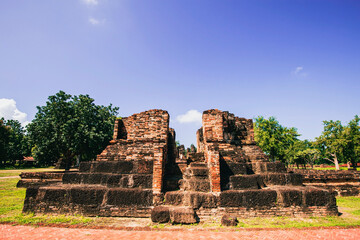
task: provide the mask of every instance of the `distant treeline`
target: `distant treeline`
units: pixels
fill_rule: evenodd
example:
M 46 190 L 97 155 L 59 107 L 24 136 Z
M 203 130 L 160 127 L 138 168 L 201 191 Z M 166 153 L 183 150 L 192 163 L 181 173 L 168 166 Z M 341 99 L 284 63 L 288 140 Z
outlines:
M 360 118 L 356 115 L 347 125 L 343 125 L 340 121 L 323 121 L 324 128 L 322 134 L 313 141 L 298 139 L 300 135 L 294 127 L 289 128 L 283 126 L 273 117 L 266 119 L 261 116 L 255 119 L 254 123 L 255 137 L 256 142 L 269 157 L 273 161 L 278 160 L 283 162 L 287 165 L 294 164 L 298 166 L 302 166 L 326 163 L 331 163 L 335 164 L 336 169 L 339 169 L 339 163 L 345 163 L 355 167 L 360 158 L 360 125 L 359 127 Z

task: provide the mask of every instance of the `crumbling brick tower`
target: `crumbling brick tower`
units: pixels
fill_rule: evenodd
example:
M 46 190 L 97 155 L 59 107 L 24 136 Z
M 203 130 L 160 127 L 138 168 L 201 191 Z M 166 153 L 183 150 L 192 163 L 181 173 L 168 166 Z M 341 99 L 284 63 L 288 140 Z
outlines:
M 334 195 L 323 189 L 303 186 L 301 174 L 288 173 L 284 165 L 280 162 L 269 162 L 268 158 L 256 144 L 254 138 L 253 123 L 251 119 L 239 118 L 230 113 L 212 109 L 203 112 L 202 120 L 203 125 L 197 132 L 197 153 L 191 153 L 187 155 L 187 166 L 182 166 L 184 162 L 178 159 L 176 161 L 182 171 L 182 178 L 179 182 L 179 190 L 168 191 L 165 195 L 165 204 L 169 206 L 186 206 L 194 209 L 200 219 L 205 219 L 210 216 L 220 216 L 224 214 L 231 214 L 238 217 L 290 215 L 294 216 L 305 215 L 334 215 L 338 213 Z
M 161 196 L 164 166 L 167 157 L 168 147 L 174 146 L 174 131 L 169 128 L 169 114 L 165 111 L 156 109 L 137 114 L 121 119 L 117 119 L 115 123 L 113 139 L 103 152 L 92 162 L 81 162 L 79 172 L 65 172 L 61 184 L 28 188 L 24 205 L 24 211 L 58 213 L 77 213 L 85 215 L 147 217 L 149 216 L 154 202 Z

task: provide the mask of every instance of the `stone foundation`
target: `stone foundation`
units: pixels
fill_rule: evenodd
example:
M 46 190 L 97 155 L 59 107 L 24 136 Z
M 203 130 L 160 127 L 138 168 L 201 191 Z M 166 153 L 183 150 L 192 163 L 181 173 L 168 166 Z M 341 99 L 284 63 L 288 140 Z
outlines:
M 297 173 L 302 175 L 303 183 L 308 186 L 312 186 L 327 189 L 332 192 L 339 196 L 359 196 L 360 192 L 360 172 L 349 170 L 343 170 L 339 171 L 331 170 L 322 170 L 300 169 L 289 169 L 289 171 Z

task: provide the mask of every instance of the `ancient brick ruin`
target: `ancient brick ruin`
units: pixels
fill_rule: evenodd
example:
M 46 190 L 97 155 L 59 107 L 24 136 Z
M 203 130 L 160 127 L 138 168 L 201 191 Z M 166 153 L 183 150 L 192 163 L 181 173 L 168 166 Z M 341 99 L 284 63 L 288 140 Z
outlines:
M 340 171 L 332 170 L 323 170 L 301 169 L 290 169 L 290 171 L 297 173 L 302 175 L 303 179 L 303 183 L 308 186 L 312 186 L 327 189 L 334 193 L 338 196 L 358 196 L 360 193 L 360 172 L 351 170 Z
M 212 218 L 218 219 L 227 214 L 238 217 L 262 216 L 301 215 L 333 215 L 338 213 L 334 194 L 324 189 L 302 185 L 302 175 L 288 172 L 281 162 L 269 162 L 267 157 L 256 144 L 254 140 L 253 124 L 251 119 L 239 118 L 230 113 L 217 110 L 204 111 L 202 120 L 204 125 L 197 131 L 197 151 L 193 148 L 185 153 L 184 147 L 176 147 L 174 130 L 169 127 L 169 114 L 162 110 L 151 110 L 116 120 L 113 139 L 103 152 L 92 162 L 82 162 L 78 172 L 64 172 L 61 182 L 42 186 L 28 185 L 23 211 L 53 213 L 76 213 L 91 216 L 151 217 L 155 222 L 191 223 Z

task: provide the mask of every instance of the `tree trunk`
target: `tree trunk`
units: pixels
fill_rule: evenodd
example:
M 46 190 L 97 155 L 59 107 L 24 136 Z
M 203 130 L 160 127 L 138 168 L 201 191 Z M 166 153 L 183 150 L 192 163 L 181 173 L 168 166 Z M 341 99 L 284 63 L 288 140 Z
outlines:
M 336 170 L 340 170 L 339 164 L 336 154 L 334 154 L 334 161 Z
M 69 171 L 71 167 L 71 159 L 66 159 L 65 164 L 65 171 Z
M 68 155 L 68 154 L 62 158 L 60 158 L 56 164 L 56 169 L 65 169 L 65 171 L 71 170 L 70 169 L 72 164 L 73 154 Z
M 65 169 L 65 164 L 66 166 L 64 158 L 59 158 L 55 166 L 55 169 Z
M 80 155 L 77 155 L 76 158 L 76 167 L 79 167 L 80 161 L 80 157 L 81 159 Z

